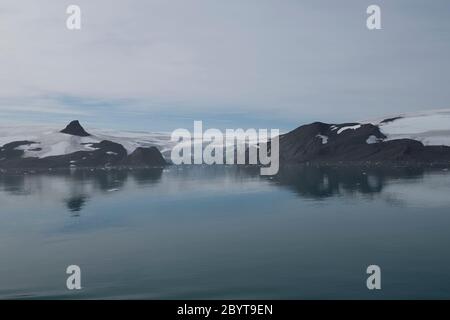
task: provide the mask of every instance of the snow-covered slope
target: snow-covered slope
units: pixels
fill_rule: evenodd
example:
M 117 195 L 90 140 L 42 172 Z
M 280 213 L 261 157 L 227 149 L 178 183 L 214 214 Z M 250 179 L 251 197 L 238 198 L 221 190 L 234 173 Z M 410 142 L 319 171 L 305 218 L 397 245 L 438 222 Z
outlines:
M 197 145 L 197 144 L 204 145 L 208 144 L 199 137 L 192 137 L 192 141 L 176 142 L 171 140 L 171 133 L 167 132 L 148 132 L 126 131 L 109 130 L 90 128 L 86 129 L 90 136 L 83 137 L 69 134 L 61 133 L 61 127 L 37 126 L 24 126 L 22 127 L 0 126 L 0 147 L 8 143 L 19 141 L 28 141 L 37 143 L 16 147 L 15 149 L 24 151 L 23 157 L 28 158 L 32 157 L 43 158 L 50 156 L 66 155 L 79 151 L 92 151 L 96 149 L 90 145 L 106 140 L 121 144 L 127 151 L 128 155 L 132 154 L 138 147 L 157 147 L 167 161 L 169 159 L 172 148 L 177 144 L 181 143 Z M 237 140 L 243 143 L 248 142 L 245 134 L 238 132 Z M 255 144 L 259 141 L 250 140 L 249 144 Z M 264 139 L 259 142 L 265 142 Z
M 401 114 L 397 116 L 389 117 L 393 121 L 380 120 L 370 121 L 370 123 L 379 126 L 380 130 L 387 138 L 386 140 L 404 139 L 405 138 L 416 140 L 422 142 L 425 146 L 440 145 L 450 146 L 450 109 L 443 109 L 441 110 L 437 110 L 422 112 L 407 114 Z
M 90 144 L 107 140 L 118 143 L 124 146 L 129 155 L 138 147 L 149 147 L 154 146 L 163 151 L 169 150 L 170 135 L 163 133 L 149 133 L 122 131 L 91 129 L 87 129 L 91 136 L 83 137 L 65 134 L 60 132 L 61 128 L 37 126 L 12 127 L 8 126 L 0 128 L 0 147 L 8 143 L 16 141 L 28 141 L 37 142 L 34 144 L 21 146 L 16 148 L 18 150 L 25 150 L 24 157 L 33 157 L 44 158 L 50 156 L 54 156 L 68 154 L 79 151 L 90 151 L 95 150 Z

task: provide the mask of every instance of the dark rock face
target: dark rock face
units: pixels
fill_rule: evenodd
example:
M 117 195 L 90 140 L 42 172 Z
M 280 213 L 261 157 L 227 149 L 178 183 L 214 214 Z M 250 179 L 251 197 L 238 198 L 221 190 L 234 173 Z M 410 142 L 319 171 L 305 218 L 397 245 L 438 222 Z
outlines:
M 126 161 L 126 164 L 132 166 L 150 166 L 148 165 L 157 166 L 162 166 L 166 164 L 166 162 L 163 157 L 159 150 L 155 147 L 146 148 L 138 147 L 133 153 L 129 155 Z
M 400 116 L 396 117 L 384 119 L 383 121 L 380 122 L 383 123 L 387 123 L 392 122 L 399 119 L 400 119 L 404 118 Z
M 86 132 L 77 119 L 68 124 L 65 129 L 64 129 L 59 132 L 71 135 L 83 137 L 90 136 L 90 134 Z
M 419 141 L 408 139 L 403 139 L 384 141 L 385 137 L 376 125 L 352 123 L 340 124 L 329 124 L 317 122 L 298 128 L 280 137 L 280 163 L 305 163 L 309 162 L 318 163 L 361 163 L 365 162 L 380 163 L 393 163 L 397 162 L 414 163 L 450 163 L 450 147 L 444 146 L 425 146 Z M 344 126 L 349 128 L 344 130 Z
M 17 150 L 16 148 L 21 146 L 35 144 L 35 142 L 29 141 L 15 141 L 17 142 L 12 142 L 4 145 L 4 146 L 0 148 L 0 162 L 8 160 L 21 158 L 23 156 L 24 152 L 23 150 Z

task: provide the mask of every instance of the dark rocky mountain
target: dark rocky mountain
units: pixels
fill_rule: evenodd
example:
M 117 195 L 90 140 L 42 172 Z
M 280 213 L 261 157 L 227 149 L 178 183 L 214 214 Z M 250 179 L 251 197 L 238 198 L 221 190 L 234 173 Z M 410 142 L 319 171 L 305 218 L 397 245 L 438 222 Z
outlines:
M 64 129 L 59 132 L 71 135 L 83 137 L 90 136 L 90 134 L 86 132 L 79 122 L 78 120 L 74 120 L 67 125 L 65 129 Z
M 159 167 L 167 164 L 159 150 L 155 147 L 139 147 L 130 154 L 128 154 L 124 146 L 119 143 L 106 140 L 103 140 L 97 143 L 78 143 L 81 145 L 87 145 L 90 151 L 78 151 L 65 154 L 43 157 L 25 157 L 24 147 L 28 147 L 41 144 L 39 141 L 16 141 L 8 143 L 0 147 L 0 170 L 21 169 L 40 169 L 81 168 L 118 167 Z M 72 121 L 65 129 L 60 132 L 77 137 L 87 137 L 91 135 L 85 131 L 78 121 Z M 35 148 L 27 148 L 28 151 L 37 151 L 41 149 L 37 147 Z
M 148 163 L 153 163 L 151 164 L 162 166 L 166 164 L 166 162 L 159 150 L 155 147 L 146 148 L 138 147 L 133 153 L 128 156 L 126 161 L 127 165 L 132 166 L 142 166 Z
M 340 163 L 416 163 L 431 164 L 435 163 L 450 164 L 450 146 L 425 146 L 419 141 L 408 139 L 402 139 L 386 140 L 386 136 L 381 132 L 379 126 L 371 124 L 350 123 L 340 124 L 329 124 L 316 122 L 298 128 L 286 134 L 280 136 L 280 164 L 309 163 L 335 164 Z M 383 120 L 381 123 L 393 122 L 401 117 Z

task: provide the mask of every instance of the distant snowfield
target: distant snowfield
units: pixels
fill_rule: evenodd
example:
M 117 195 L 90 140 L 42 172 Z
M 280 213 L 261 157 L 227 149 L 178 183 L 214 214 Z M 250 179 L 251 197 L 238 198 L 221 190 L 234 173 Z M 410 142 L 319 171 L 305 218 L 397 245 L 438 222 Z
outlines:
M 15 149 L 20 150 L 24 150 L 24 157 L 33 157 L 42 158 L 61 155 L 68 154 L 80 151 L 92 151 L 96 149 L 91 145 L 106 140 L 121 144 L 126 150 L 129 155 L 139 147 L 157 147 L 165 158 L 169 160 L 171 151 L 175 145 L 192 143 L 194 145 L 207 143 L 200 137 L 192 137 L 192 141 L 185 141 L 181 142 L 171 141 L 171 133 L 167 132 L 149 132 L 123 131 L 86 128 L 86 131 L 92 136 L 81 137 L 65 134 L 60 132 L 61 128 L 44 126 L 17 126 L 13 127 L 7 126 L 0 127 L 0 147 L 8 143 L 16 141 L 25 141 L 36 142 L 32 144 L 20 146 Z M 257 140 L 246 140 L 245 133 L 238 133 L 236 139 L 243 142 L 247 141 L 251 144 L 257 144 Z M 267 140 L 262 139 L 258 142 L 264 142 Z M 212 142 L 216 146 L 218 142 Z
M 398 115 L 402 118 L 386 123 L 380 123 L 383 120 L 371 121 L 372 124 L 378 125 L 382 133 L 387 136 L 387 140 L 391 140 L 407 138 L 419 141 L 426 145 L 443 145 L 450 146 L 450 109 L 444 109 L 442 110 L 437 110 L 410 114 Z

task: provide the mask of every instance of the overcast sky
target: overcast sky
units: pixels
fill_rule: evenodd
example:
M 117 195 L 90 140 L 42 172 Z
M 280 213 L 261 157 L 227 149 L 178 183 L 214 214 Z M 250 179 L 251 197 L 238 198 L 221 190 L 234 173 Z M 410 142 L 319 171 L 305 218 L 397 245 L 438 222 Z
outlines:
M 450 108 L 450 0 L 343 1 L 257 0 L 133 0 L 124 1 L 101 0 L 1 0 L 0 8 L 0 122 L 61 123 L 78 118 L 89 126 L 149 130 L 170 130 L 180 127 L 191 127 L 193 120 L 204 120 L 207 126 L 224 127 L 265 127 L 291 129 L 301 124 L 317 120 L 328 122 L 352 121 L 416 110 Z M 66 27 L 66 7 L 71 4 L 80 5 L 82 12 L 82 30 L 70 32 Z M 381 6 L 382 30 L 369 31 L 366 27 L 366 9 L 371 3 Z

